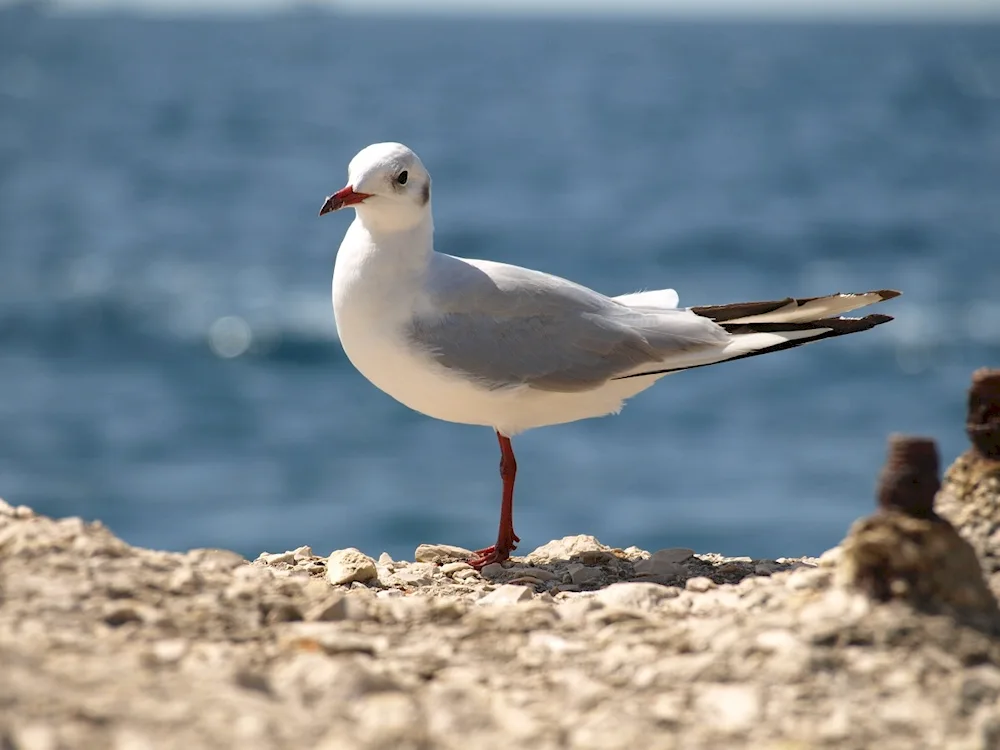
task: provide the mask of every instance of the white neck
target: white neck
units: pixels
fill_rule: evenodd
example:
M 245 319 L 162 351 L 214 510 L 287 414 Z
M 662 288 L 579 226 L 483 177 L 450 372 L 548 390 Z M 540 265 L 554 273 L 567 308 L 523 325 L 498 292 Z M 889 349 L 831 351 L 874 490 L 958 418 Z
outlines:
M 430 212 L 426 212 L 420 221 L 404 228 L 389 227 L 373 218 L 372 212 L 358 212 L 339 249 L 334 270 L 333 295 L 338 328 L 344 341 L 343 326 L 367 326 L 378 320 L 385 322 L 405 320 L 410 316 L 422 293 L 423 283 L 433 252 L 433 224 Z

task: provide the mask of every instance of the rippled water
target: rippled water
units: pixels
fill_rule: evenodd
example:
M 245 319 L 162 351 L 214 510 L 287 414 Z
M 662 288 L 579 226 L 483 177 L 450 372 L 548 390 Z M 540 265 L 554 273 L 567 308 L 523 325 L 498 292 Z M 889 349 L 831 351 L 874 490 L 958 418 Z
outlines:
M 323 197 L 343 184 L 347 160 L 370 141 L 401 140 L 416 148 L 434 175 L 438 249 L 539 267 L 614 293 L 673 285 L 688 305 L 892 287 L 907 294 L 879 309 L 898 318 L 875 331 L 785 353 L 672 376 L 631 402 L 621 416 L 530 432 L 515 441 L 519 464 L 516 524 L 526 549 L 563 534 L 589 533 L 617 545 L 678 546 L 771 556 L 817 553 L 839 539 L 850 520 L 868 511 L 887 433 L 901 429 L 938 437 L 946 462 L 963 449 L 964 391 L 972 368 L 1000 364 L 1000 49 L 998 27 L 843 27 L 592 22 L 350 19 L 306 14 L 219 20 L 143 20 L 111 15 L 60 17 L 7 10 L 0 20 L 0 495 L 50 513 L 100 518 L 129 541 L 160 547 L 229 546 L 248 554 L 311 543 L 319 552 L 350 545 L 403 556 L 422 540 L 481 546 L 493 540 L 499 505 L 496 444 L 489 430 L 434 422 L 397 405 L 351 369 L 336 340 L 328 290 L 333 260 L 348 218 L 315 218 Z

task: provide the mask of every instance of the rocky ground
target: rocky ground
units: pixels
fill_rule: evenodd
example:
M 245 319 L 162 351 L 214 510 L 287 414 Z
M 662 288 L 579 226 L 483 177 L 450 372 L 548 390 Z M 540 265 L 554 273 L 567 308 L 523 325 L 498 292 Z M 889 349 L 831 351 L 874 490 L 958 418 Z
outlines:
M 479 573 L 460 560 L 468 550 L 422 544 L 411 563 L 342 550 L 321 558 L 305 547 L 248 561 L 229 551 L 199 550 L 178 554 L 131 547 L 97 523 L 47 518 L 0 502 L 0 749 L 11 750 L 193 748 L 282 748 L 419 750 L 484 748 L 666 748 L 843 749 L 1000 749 L 1000 618 L 971 550 L 945 522 L 882 513 L 858 524 L 844 544 L 817 559 L 757 560 L 670 550 L 610 549 L 591 537 L 567 537 Z

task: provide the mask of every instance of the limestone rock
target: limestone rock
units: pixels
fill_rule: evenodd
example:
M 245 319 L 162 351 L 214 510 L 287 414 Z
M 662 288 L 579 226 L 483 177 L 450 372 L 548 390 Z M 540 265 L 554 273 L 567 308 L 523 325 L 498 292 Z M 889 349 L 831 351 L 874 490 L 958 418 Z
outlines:
M 354 582 L 365 582 L 377 578 L 377 571 L 375 561 L 355 548 L 348 548 L 332 552 L 327 560 L 326 569 L 326 578 L 332 585 L 342 585 Z
M 598 561 L 612 556 L 611 549 L 590 535 L 568 536 L 555 540 L 537 548 L 525 557 L 530 564 L 536 565 L 578 559 L 585 563 Z
M 414 560 L 418 562 L 435 563 L 445 563 L 453 561 L 466 561 L 473 556 L 473 552 L 464 548 L 443 544 L 420 544 L 415 551 Z

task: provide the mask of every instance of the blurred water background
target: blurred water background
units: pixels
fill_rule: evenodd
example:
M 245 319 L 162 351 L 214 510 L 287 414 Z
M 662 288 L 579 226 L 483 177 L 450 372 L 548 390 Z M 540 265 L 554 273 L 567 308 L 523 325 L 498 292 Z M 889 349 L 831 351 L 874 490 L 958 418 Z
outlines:
M 1000 26 L 966 24 L 881 25 L 345 17 L 309 10 L 241 17 L 153 19 L 113 12 L 73 15 L 20 7 L 0 11 L 0 496 L 46 513 L 100 519 L 130 542 L 162 548 L 223 545 L 249 555 L 310 544 L 321 554 L 344 545 L 406 557 L 424 540 L 483 547 L 494 539 L 499 506 L 498 450 L 490 430 L 435 422 L 397 404 L 354 372 L 338 344 L 328 293 L 335 252 L 351 216 L 316 217 L 323 196 L 342 186 L 349 157 L 370 142 L 399 139 L 418 151 L 433 174 L 438 250 L 535 266 L 612 293 L 673 285 L 689 305 L 893 287 L 906 295 L 877 309 L 898 318 L 875 331 L 774 355 L 672 376 L 632 401 L 622 415 L 530 432 L 514 440 L 520 467 L 515 517 L 523 551 L 565 534 L 592 533 L 608 544 L 770 556 L 816 554 L 839 541 L 851 520 L 869 511 L 888 432 L 908 431 L 937 437 L 946 463 L 964 449 L 964 393 L 973 368 L 1000 364 Z

